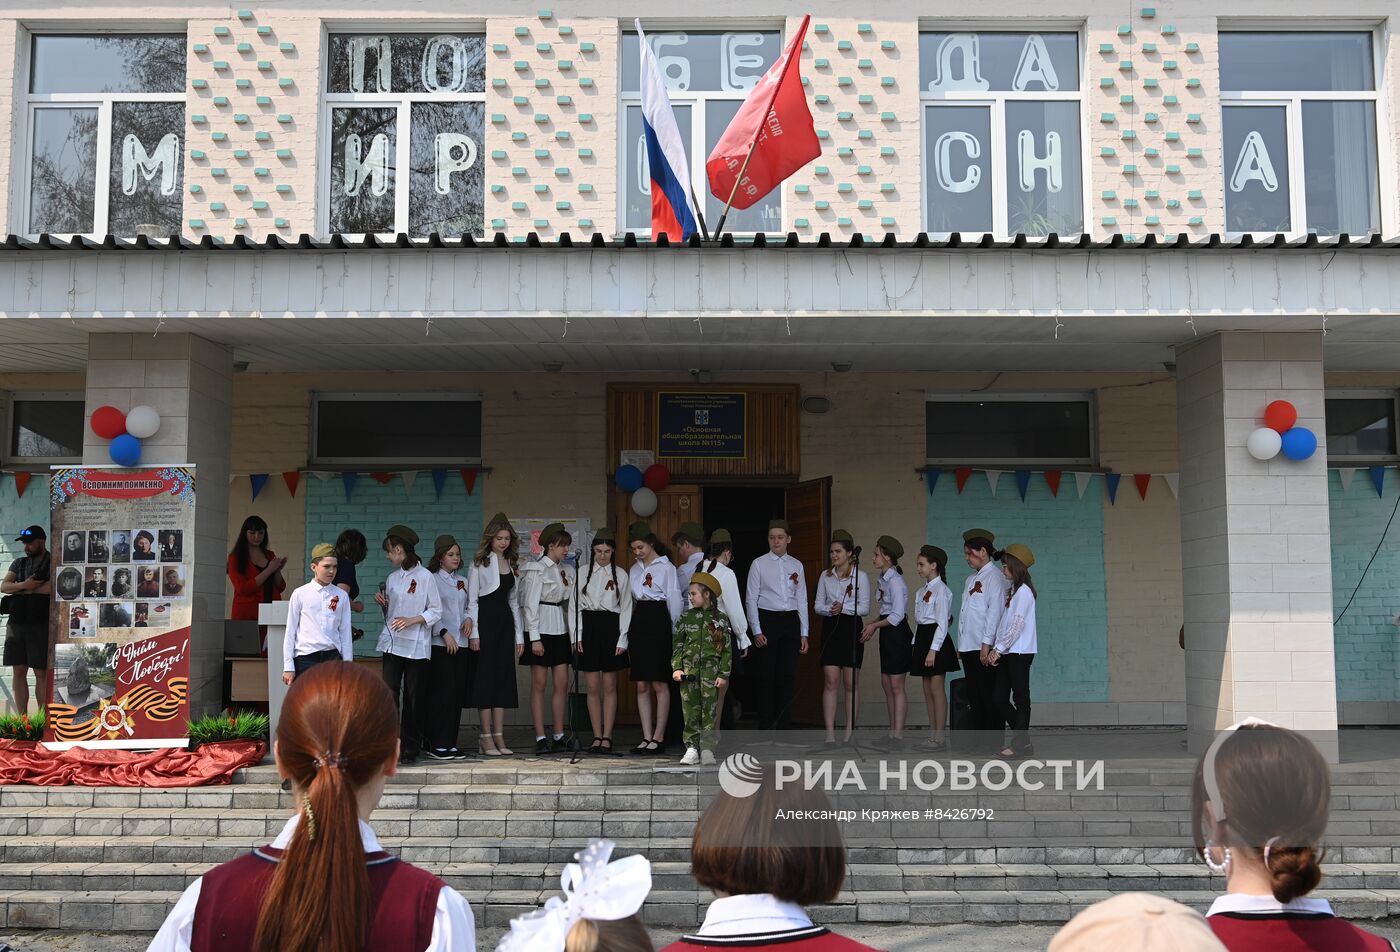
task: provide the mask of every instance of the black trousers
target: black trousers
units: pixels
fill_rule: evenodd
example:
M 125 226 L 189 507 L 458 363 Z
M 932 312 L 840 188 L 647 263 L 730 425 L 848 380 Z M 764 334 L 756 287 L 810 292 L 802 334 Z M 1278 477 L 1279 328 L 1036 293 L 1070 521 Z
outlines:
M 1002 741 L 1001 733 L 1004 729 L 1004 719 L 997 705 L 995 692 L 997 669 L 982 665 L 980 651 L 958 652 L 966 681 L 966 699 L 970 709 L 971 721 L 970 727 L 976 734 L 972 746 L 981 749 L 998 749 Z
M 421 751 L 423 742 L 423 716 L 422 693 L 425 679 L 424 675 L 429 665 L 428 659 L 411 659 L 388 653 L 382 654 L 384 679 L 394 697 L 400 713 L 401 756 L 415 756 Z
M 468 672 L 469 649 L 463 644 L 455 654 L 449 654 L 445 646 L 432 645 L 432 658 L 428 665 L 423 705 L 425 716 L 424 729 L 426 745 L 434 749 L 448 749 L 457 747 L 462 708 L 462 700 L 465 695 Z
M 341 660 L 341 653 L 335 649 L 328 649 L 323 651 L 315 652 L 305 655 L 299 655 L 294 658 L 294 674 L 298 677 L 315 665 L 327 662 Z
M 757 681 L 759 712 L 759 729 L 764 730 L 785 730 L 790 727 L 801 633 L 801 621 L 796 611 L 780 612 L 759 610 L 761 630 L 768 643 L 763 647 L 752 646 L 749 657 Z
M 1012 734 L 1010 746 L 1018 750 L 1028 747 L 1031 710 L 1030 671 L 1035 655 L 1027 653 L 1003 654 L 999 659 L 995 671 L 996 701 L 1002 716 L 1010 727 Z

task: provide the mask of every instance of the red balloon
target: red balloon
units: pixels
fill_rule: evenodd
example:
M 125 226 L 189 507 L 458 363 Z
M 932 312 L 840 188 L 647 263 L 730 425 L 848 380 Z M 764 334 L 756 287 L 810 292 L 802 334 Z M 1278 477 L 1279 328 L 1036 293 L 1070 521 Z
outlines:
M 668 468 L 661 464 L 653 464 L 646 469 L 643 475 L 644 486 L 655 492 L 661 491 L 669 486 L 671 475 Z
M 1290 402 L 1283 400 L 1276 400 L 1267 405 L 1264 415 L 1265 425 L 1281 434 L 1294 427 L 1298 416 L 1296 408 Z
M 93 432 L 101 438 L 110 440 L 126 432 L 125 413 L 110 405 L 106 405 L 96 409 L 92 415 L 90 423 Z

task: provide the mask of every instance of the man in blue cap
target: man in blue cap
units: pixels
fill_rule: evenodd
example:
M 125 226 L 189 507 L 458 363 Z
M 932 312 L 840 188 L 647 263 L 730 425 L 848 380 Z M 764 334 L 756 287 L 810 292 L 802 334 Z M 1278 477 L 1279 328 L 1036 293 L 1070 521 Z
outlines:
M 48 614 L 52 591 L 50 554 L 46 548 L 46 531 L 42 526 L 32 525 L 21 532 L 15 541 L 23 543 L 24 555 L 13 561 L 0 585 L 0 592 L 4 595 L 9 621 L 3 648 L 3 664 L 13 668 L 13 691 L 18 712 L 27 713 L 30 698 L 27 681 L 29 670 L 33 668 L 40 711 L 45 710 L 49 701 L 47 677 L 49 646 Z

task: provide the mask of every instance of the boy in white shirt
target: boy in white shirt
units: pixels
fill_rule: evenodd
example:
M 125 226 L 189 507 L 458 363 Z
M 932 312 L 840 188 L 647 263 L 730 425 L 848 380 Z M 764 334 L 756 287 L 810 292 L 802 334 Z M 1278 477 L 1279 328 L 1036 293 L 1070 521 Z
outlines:
M 337 568 L 337 559 L 334 547 L 326 543 L 319 543 L 313 548 L 310 568 L 314 579 L 293 591 L 288 604 L 288 618 L 283 648 L 284 662 L 283 683 L 290 685 L 295 678 L 314 665 L 328 661 L 341 660 L 352 661 L 353 653 L 349 598 L 342 589 L 332 584 Z

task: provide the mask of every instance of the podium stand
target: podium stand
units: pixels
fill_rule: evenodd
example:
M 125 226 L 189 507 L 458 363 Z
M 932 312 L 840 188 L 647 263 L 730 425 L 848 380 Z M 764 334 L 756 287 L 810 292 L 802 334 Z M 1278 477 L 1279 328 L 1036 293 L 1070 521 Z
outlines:
M 283 652 L 289 602 L 282 600 L 259 605 L 258 623 L 267 627 L 267 701 L 270 720 L 269 727 L 269 738 L 275 738 L 282 704 L 289 687 L 282 682 Z

